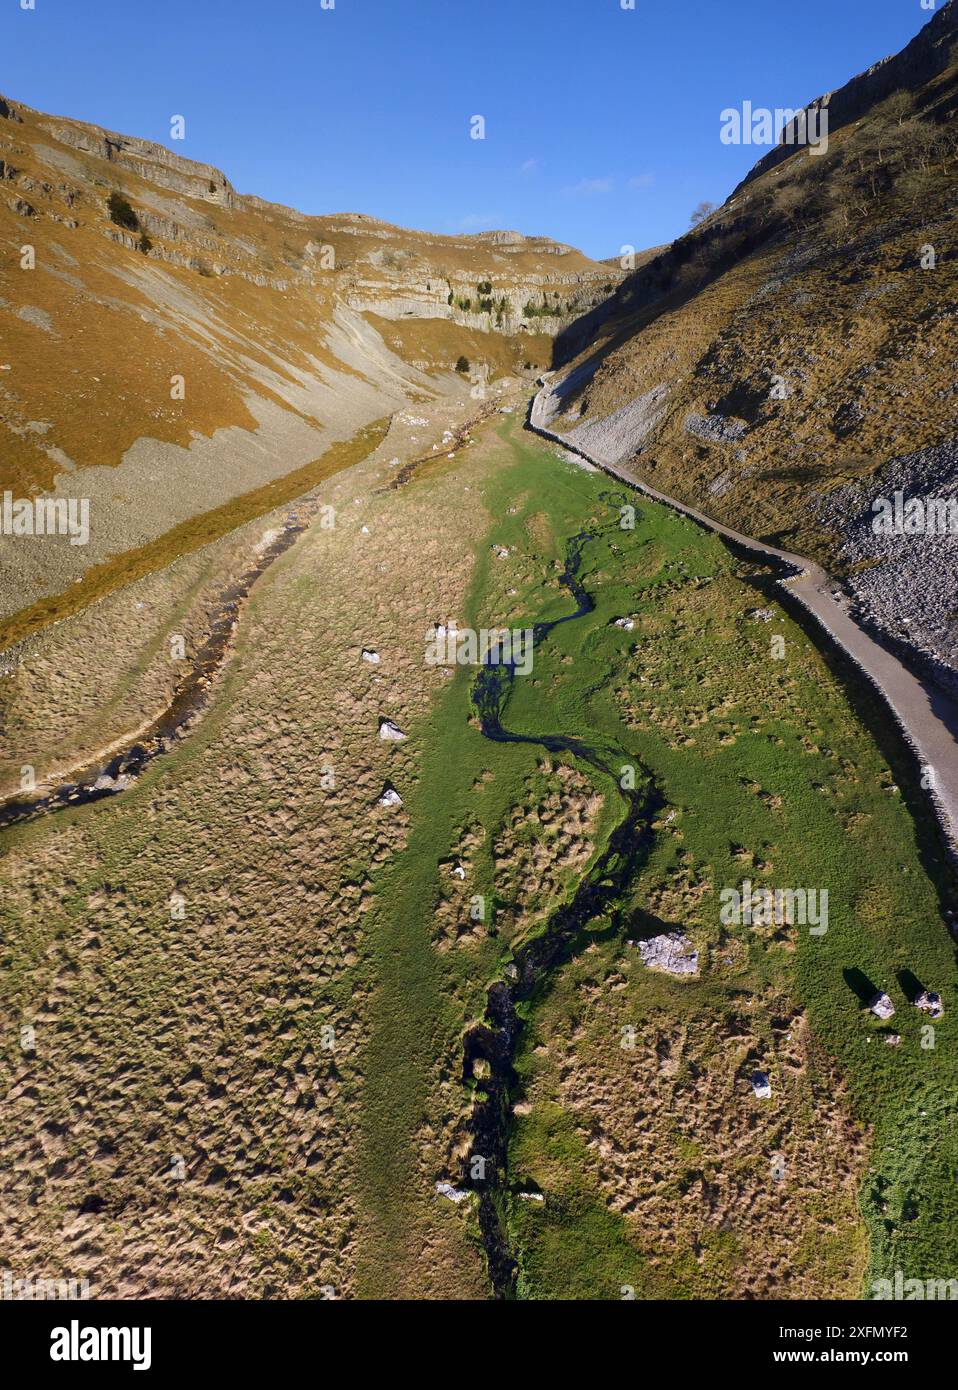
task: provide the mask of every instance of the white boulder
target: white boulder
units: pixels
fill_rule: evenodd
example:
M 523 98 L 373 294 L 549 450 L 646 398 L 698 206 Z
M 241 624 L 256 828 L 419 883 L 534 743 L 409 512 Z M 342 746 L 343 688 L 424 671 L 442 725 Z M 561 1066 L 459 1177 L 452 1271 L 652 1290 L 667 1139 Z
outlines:
M 769 1077 L 764 1073 L 756 1071 L 752 1075 L 750 1079 L 755 1096 L 760 1099 L 767 1099 L 771 1097 L 772 1093 Z
M 698 952 L 692 949 L 692 942 L 679 932 L 672 932 L 638 941 L 638 947 L 642 961 L 648 968 L 676 975 L 699 974 Z
M 457 1189 L 450 1183 L 441 1181 L 437 1181 L 435 1186 L 437 1194 L 444 1197 L 457 1204 L 468 1199 L 471 1194 L 466 1190 Z
M 874 996 L 869 1006 L 870 1010 L 880 1019 L 888 1019 L 895 1014 L 895 1007 L 887 993 L 880 992 Z
M 931 1018 L 937 1019 L 943 1017 L 944 1009 L 940 995 L 925 990 L 915 1001 L 915 1006 L 920 1010 L 928 1013 Z

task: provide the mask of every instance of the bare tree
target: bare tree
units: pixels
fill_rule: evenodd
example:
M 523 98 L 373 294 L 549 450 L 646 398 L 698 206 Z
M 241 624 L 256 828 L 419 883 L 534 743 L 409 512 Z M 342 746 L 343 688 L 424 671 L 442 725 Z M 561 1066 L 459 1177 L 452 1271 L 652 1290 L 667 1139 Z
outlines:
M 690 226 L 694 228 L 706 220 L 711 214 L 717 210 L 717 205 L 709 201 L 701 201 L 691 213 Z

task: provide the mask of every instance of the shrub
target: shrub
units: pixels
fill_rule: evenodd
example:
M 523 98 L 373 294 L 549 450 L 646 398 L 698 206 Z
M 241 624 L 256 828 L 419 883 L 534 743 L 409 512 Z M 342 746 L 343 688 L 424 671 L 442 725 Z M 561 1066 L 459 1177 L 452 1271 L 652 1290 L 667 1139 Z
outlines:
M 138 216 L 126 198 L 114 190 L 109 196 L 107 204 L 110 217 L 114 224 L 131 231 L 138 231 L 140 227 Z
M 141 231 L 138 243 L 138 250 L 144 254 L 147 254 L 152 248 L 153 243 L 146 233 Z
M 464 355 L 460 355 L 457 361 L 455 370 L 460 373 L 468 373 L 469 369 L 469 361 Z

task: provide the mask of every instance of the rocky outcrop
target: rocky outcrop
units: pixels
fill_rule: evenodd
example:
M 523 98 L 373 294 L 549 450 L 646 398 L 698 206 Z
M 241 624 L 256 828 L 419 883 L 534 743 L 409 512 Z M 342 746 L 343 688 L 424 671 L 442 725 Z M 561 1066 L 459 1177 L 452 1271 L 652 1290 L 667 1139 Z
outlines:
M 860 119 L 875 106 L 900 90 L 914 90 L 931 82 L 945 71 L 949 64 L 958 35 L 958 5 L 955 0 L 948 0 L 945 5 L 902 51 L 875 64 L 840 88 L 808 103 L 806 111 L 827 108 L 830 134 Z M 759 161 L 733 193 L 732 198 L 795 153 L 794 145 L 780 145 Z M 954 108 L 941 112 L 942 119 L 955 117 Z
M 504 250 L 555 256 L 560 264 L 544 274 L 507 261 L 498 241 L 473 238 L 479 258 L 488 244 L 488 262 L 477 261 L 481 273 L 450 270 L 450 245 L 425 243 L 424 254 L 377 249 L 363 256 L 351 269 L 347 303 L 359 312 L 372 312 L 387 320 L 442 319 L 476 331 L 506 334 L 535 333 L 554 337 L 606 299 L 622 275 L 596 265 L 582 265 L 582 258 L 565 246 L 536 239 L 516 245 L 511 239 Z M 569 263 L 567 270 L 560 263 L 565 258 Z
M 698 953 L 693 949 L 692 942 L 680 932 L 671 932 L 638 941 L 638 947 L 642 961 L 647 968 L 679 976 L 699 974 Z
M 234 205 L 235 191 L 224 174 L 213 166 L 196 162 L 173 153 L 161 145 L 133 137 L 123 136 L 96 126 L 58 120 L 48 120 L 40 123 L 59 143 L 115 164 L 158 186 L 195 198 L 229 207 Z
M 129 548 L 142 547 L 212 509 L 225 515 L 226 505 L 312 466 L 331 449 L 342 455 L 406 406 L 464 397 L 497 378 L 543 365 L 551 350 L 543 341 L 613 288 L 617 273 L 563 244 L 510 231 L 463 236 L 408 231 L 356 212 L 313 216 L 237 192 L 221 170 L 149 141 L 4 102 L 0 128 L 0 233 L 11 248 L 28 242 L 37 252 L 34 272 L 9 278 L 0 307 L 5 369 L 0 442 L 7 477 L 26 489 L 69 498 L 80 485 L 95 519 L 84 550 L 52 537 L 47 547 L 13 547 L 1 536 L 0 619 L 59 594 Z

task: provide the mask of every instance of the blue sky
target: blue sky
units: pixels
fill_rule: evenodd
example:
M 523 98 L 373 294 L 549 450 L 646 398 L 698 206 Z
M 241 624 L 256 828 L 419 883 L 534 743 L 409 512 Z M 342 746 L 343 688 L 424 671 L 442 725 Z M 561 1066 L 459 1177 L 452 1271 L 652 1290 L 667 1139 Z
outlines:
M 403 225 L 443 232 L 502 227 L 554 236 L 598 257 L 668 241 L 687 228 L 690 210 L 703 198 L 721 203 L 762 151 L 719 143 L 720 111 L 748 100 L 769 108 L 800 105 L 903 46 L 932 16 L 915 0 L 635 0 L 635 11 L 624 11 L 619 0 L 337 0 L 330 11 L 309 0 L 36 0 L 36 11 L 20 11 L 19 0 L 0 0 L 0 91 L 35 107 L 170 144 L 170 117 L 183 114 L 188 137 L 175 150 L 222 168 L 238 189 L 311 212 L 360 211 Z M 480 113 L 486 120 L 486 140 L 469 139 L 470 118 Z

